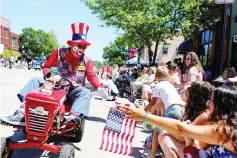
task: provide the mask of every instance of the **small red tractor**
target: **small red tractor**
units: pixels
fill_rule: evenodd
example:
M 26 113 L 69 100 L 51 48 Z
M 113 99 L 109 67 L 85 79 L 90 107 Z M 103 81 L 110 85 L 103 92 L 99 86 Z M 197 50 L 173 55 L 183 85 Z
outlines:
M 13 125 L 13 128 L 24 131 L 26 135 L 26 140 L 23 142 L 19 142 L 15 143 L 8 138 L 1 141 L 1 154 L 2 158 L 10 157 L 11 154 L 14 149 L 31 148 L 39 149 L 48 151 L 57 154 L 59 158 L 75 158 L 75 147 L 69 144 L 59 145 L 53 145 L 46 143 L 50 136 L 55 135 L 59 135 L 69 137 L 74 142 L 80 142 L 82 139 L 84 131 L 85 120 L 79 121 L 70 122 L 65 126 L 63 124 L 65 120 L 66 114 L 70 111 L 72 103 L 68 102 L 66 95 L 68 91 L 71 84 L 69 80 L 61 78 L 65 81 L 59 83 L 59 87 L 53 89 L 51 94 L 49 94 L 42 92 L 43 86 L 30 93 L 26 95 L 25 104 L 25 126 Z

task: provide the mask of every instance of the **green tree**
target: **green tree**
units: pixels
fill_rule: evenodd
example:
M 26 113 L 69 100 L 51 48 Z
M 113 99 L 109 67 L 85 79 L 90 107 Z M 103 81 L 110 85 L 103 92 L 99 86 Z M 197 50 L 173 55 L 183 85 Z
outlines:
M 107 46 L 103 49 L 104 53 L 103 54 L 103 58 L 105 59 L 107 64 L 111 65 L 115 64 L 119 65 L 123 65 L 125 61 L 127 58 L 127 48 L 136 48 L 137 46 L 139 44 L 134 41 L 133 43 L 132 41 L 133 39 L 129 36 L 127 35 L 129 34 L 123 34 L 125 35 L 120 35 L 116 38 L 114 42 L 110 42 L 108 46 Z
M 170 36 L 174 34 L 174 30 L 170 22 L 170 14 L 171 16 L 173 11 L 171 8 L 170 10 L 166 9 L 167 4 L 173 5 L 177 3 L 170 4 L 168 0 L 152 1 L 130 0 L 123 1 L 117 0 L 112 1 L 108 0 L 102 0 L 100 1 L 85 1 L 86 5 L 92 10 L 92 13 L 97 14 L 99 18 L 105 22 L 109 26 L 113 26 L 126 32 L 128 36 L 133 37 L 139 41 L 139 46 L 144 45 L 148 46 L 151 51 L 152 41 L 156 41 L 156 51 L 158 48 L 158 44 L 165 39 Z M 151 59 L 156 57 L 150 57 L 150 62 L 151 64 Z M 154 53 L 148 53 L 152 55 Z
M 43 45 L 44 43 L 43 47 L 44 46 L 42 51 L 44 54 L 44 55 L 48 57 L 52 52 L 54 50 L 59 47 L 59 43 L 58 43 L 56 35 L 54 31 L 52 30 L 48 31 L 50 32 L 44 33 L 43 34 Z
M 47 58 L 51 53 L 52 51 L 58 47 L 59 47 L 56 36 L 53 30 L 46 32 L 43 30 L 35 30 L 32 28 L 24 28 L 22 31 L 21 37 L 22 45 L 24 46 L 24 50 L 28 56 L 33 57 L 40 57 L 43 53 Z
M 116 28 L 121 29 L 126 32 L 129 36 L 138 38 L 139 42 L 143 45 L 148 46 L 150 54 L 151 55 L 150 60 L 153 59 L 153 64 L 155 61 L 156 55 L 158 48 L 159 43 L 162 42 L 168 38 L 172 38 L 177 33 L 176 29 L 181 29 L 187 37 L 193 35 L 197 31 L 192 27 L 196 25 L 200 28 L 200 26 L 205 26 L 207 22 L 198 22 L 200 16 L 202 12 L 206 13 L 205 6 L 203 10 L 203 5 L 210 1 L 208 0 L 200 0 L 196 1 L 190 0 L 148 0 L 143 1 L 139 0 L 102 0 L 96 1 L 84 0 L 84 3 L 91 9 L 93 14 L 95 14 L 108 26 L 112 26 Z M 156 41 L 155 52 L 151 52 L 152 41 Z
M 219 25 L 218 24 L 220 21 L 221 17 L 223 13 L 223 9 L 222 5 L 216 5 L 214 2 L 214 0 L 207 0 L 205 1 L 198 1 L 195 3 L 196 5 L 192 7 L 193 9 L 182 8 L 181 12 L 183 12 L 183 17 L 186 17 L 179 21 L 180 24 L 179 25 L 182 30 L 183 34 L 184 34 L 185 38 L 198 38 L 200 31 L 207 29 L 215 30 L 218 29 Z M 195 4 L 191 4 L 189 5 L 193 5 Z
M 9 60 L 10 56 L 13 56 L 15 60 L 18 59 L 16 58 L 21 56 L 21 54 L 20 53 L 13 51 L 9 49 L 5 49 L 2 55 L 3 59 L 5 60 Z

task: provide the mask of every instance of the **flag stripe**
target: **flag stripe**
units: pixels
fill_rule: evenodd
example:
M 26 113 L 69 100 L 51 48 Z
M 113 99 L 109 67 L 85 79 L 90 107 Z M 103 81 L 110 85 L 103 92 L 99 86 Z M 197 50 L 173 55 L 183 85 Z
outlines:
M 127 141 L 130 139 L 128 139 L 130 135 L 131 129 L 130 127 L 132 126 L 132 122 L 134 121 L 130 120 L 129 121 L 129 122 L 127 126 L 127 133 L 126 131 L 127 134 L 125 139 L 126 141 L 125 142 L 126 146 L 125 144 L 124 149 L 123 155 L 127 155 L 126 154 L 128 150 L 128 147 L 130 143 Z
M 132 124 L 130 135 L 128 139 L 129 145 L 128 146 L 128 150 L 127 154 L 130 155 L 131 155 L 133 151 L 132 144 L 133 139 L 135 134 L 136 126 L 136 121 L 133 121 Z
M 118 148 L 116 152 L 114 153 L 119 153 L 121 149 L 122 143 L 122 138 L 124 131 L 124 124 L 127 122 L 125 120 L 123 121 L 122 130 L 119 135 L 118 142 Z
M 75 24 L 72 24 L 71 26 L 73 34 L 75 34 Z
M 88 33 L 89 27 L 87 24 L 86 31 L 86 35 Z
M 126 131 L 127 127 L 126 129 L 128 123 L 128 119 L 124 119 L 125 125 L 123 126 L 124 130 L 125 131 L 120 133 L 122 133 L 121 140 L 122 138 L 121 142 L 121 146 L 120 149 L 119 154 L 122 154 L 125 141 L 125 137 Z
M 79 23 L 76 23 L 75 26 L 75 33 L 79 33 Z
M 110 148 L 109 152 L 112 152 L 113 148 L 114 145 L 115 147 L 114 141 L 113 140 L 116 133 L 114 132 L 112 132 L 111 136 L 110 134 L 110 139 L 109 140 L 111 144 L 110 145 L 109 150 Z
M 83 32 L 84 24 L 82 23 L 81 22 L 79 26 L 80 28 L 78 32 L 78 33 L 83 34 Z
M 106 144 L 105 151 L 107 151 L 109 146 L 110 140 L 109 142 L 110 133 L 112 133 L 112 131 L 107 130 L 108 134 L 107 135 L 107 139 Z
M 86 34 L 87 25 L 85 24 L 84 23 L 83 30 L 83 34 Z
M 102 150 L 104 150 L 103 146 L 104 146 L 105 139 L 106 135 L 106 130 L 103 130 L 102 139 L 101 145 L 100 148 Z
M 114 146 L 112 152 L 115 153 L 117 149 L 118 145 L 117 147 L 118 141 L 119 136 L 118 138 L 119 134 L 117 133 L 116 132 L 114 139 Z

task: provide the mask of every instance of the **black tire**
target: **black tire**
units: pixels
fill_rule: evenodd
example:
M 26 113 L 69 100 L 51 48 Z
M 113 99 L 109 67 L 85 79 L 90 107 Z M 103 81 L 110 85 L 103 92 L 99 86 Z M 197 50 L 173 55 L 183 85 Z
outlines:
M 1 155 L 2 155 L 5 149 L 7 143 L 6 142 L 6 138 L 1 137 L 1 143 L 0 141 L 1 147 Z
M 10 141 L 12 141 L 8 138 L 1 137 L 1 143 L 0 141 L 1 147 L 1 157 L 11 158 L 12 153 L 13 151 L 12 150 L 8 152 L 6 151 L 6 147 L 7 148 Z
M 73 141 L 77 142 L 81 142 L 82 138 L 83 138 L 85 125 L 85 120 L 83 120 L 85 119 L 81 120 L 81 125 L 79 129 L 75 131 L 75 137 L 71 138 L 73 139 Z
M 59 158 L 75 158 L 75 150 L 74 146 L 73 146 L 69 144 L 64 144 L 66 145 L 63 145 L 58 157 Z

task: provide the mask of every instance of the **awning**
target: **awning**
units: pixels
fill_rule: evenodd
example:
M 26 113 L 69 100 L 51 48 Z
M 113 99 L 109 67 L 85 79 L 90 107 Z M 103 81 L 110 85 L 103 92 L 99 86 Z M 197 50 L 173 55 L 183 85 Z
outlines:
M 178 52 L 178 54 L 183 54 L 190 51 L 193 51 L 193 40 L 192 39 L 188 39 L 188 40 L 183 41 L 179 46 L 177 50 Z
M 130 59 L 125 61 L 125 64 L 130 65 L 137 64 L 137 57 Z

